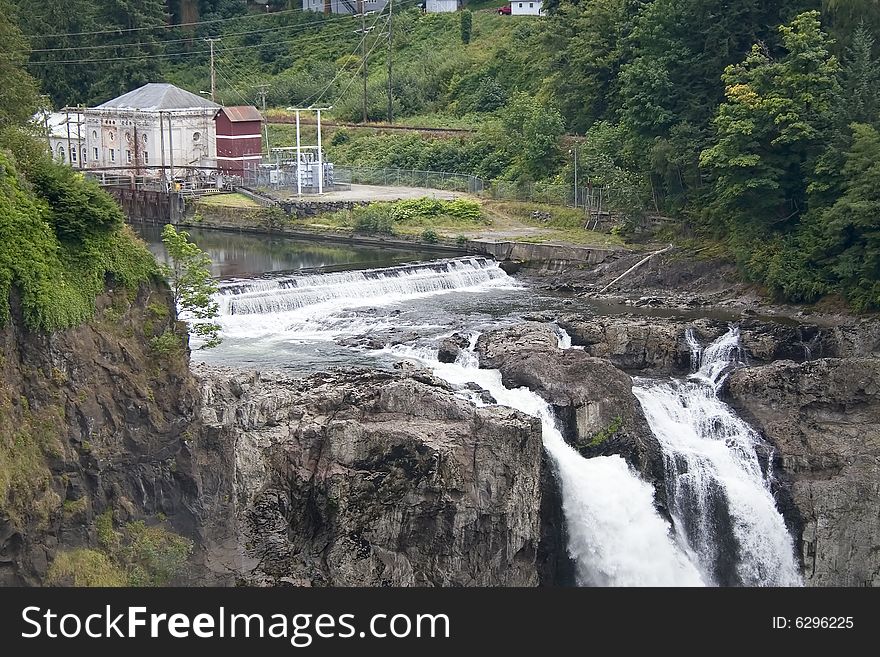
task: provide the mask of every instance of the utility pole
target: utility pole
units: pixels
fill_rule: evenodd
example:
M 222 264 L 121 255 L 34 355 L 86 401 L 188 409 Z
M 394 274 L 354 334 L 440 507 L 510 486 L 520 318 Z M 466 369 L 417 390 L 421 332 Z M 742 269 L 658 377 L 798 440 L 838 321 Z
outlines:
M 215 102 L 215 94 L 216 90 L 215 77 L 214 52 L 214 43 L 220 40 L 220 38 L 204 38 L 204 40 L 210 44 L 210 64 L 211 86 L 211 98 L 212 102 Z
M 387 112 L 387 120 L 390 125 L 393 121 L 393 97 L 392 74 L 392 56 L 393 34 L 393 0 L 389 0 L 388 33 L 387 75 L 387 101 L 388 105 Z
M 363 95 L 363 123 L 368 122 L 368 95 L 367 88 L 368 68 L 367 33 L 373 29 L 366 27 L 366 16 L 372 12 L 364 12 L 364 0 L 358 0 L 358 5 L 359 15 L 361 19 L 361 29 L 356 31 L 362 35 L 361 47 L 362 61 Z
M 261 99 L 261 104 L 263 116 L 263 121 L 266 145 L 266 152 L 268 157 L 270 151 L 270 147 L 268 129 L 268 123 L 266 120 L 266 112 L 267 108 L 266 103 L 266 95 L 269 85 L 265 84 L 260 84 L 258 87 Z
M 67 132 L 67 160 L 71 167 L 73 162 L 70 162 L 71 148 L 70 116 L 69 107 L 65 106 L 65 121 Z

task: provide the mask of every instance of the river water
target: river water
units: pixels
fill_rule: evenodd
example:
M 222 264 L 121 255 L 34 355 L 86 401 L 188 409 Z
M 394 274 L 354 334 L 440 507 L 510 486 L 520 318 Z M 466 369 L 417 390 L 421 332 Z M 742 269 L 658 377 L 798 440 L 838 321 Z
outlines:
M 193 229 L 190 236 L 214 260 L 214 272 L 220 279 L 219 304 L 223 343 L 213 350 L 193 350 L 194 360 L 305 373 L 333 366 L 391 367 L 402 359 L 415 360 L 458 388 L 474 404 L 486 403 L 464 384 L 475 383 L 491 393 L 496 402 L 541 419 L 544 446 L 554 465 L 561 489 L 571 556 L 579 584 L 607 586 L 797 585 L 801 582 L 790 537 L 773 499 L 770 472 L 762 470 L 757 454 L 763 439 L 718 398 L 718 388 L 729 370 L 740 365 L 736 328 L 711 345 L 700 345 L 691 333 L 682 337 L 692 347 L 694 374 L 686 379 L 635 379 L 634 392 L 663 451 L 672 523 L 654 508 L 653 489 L 618 456 L 585 459 L 564 442 L 550 406 L 531 390 L 504 388 L 498 371 L 479 369 L 472 350 L 462 350 L 457 363 L 440 363 L 436 355 L 439 340 L 457 331 L 470 336 L 472 347 L 481 332 L 509 324 L 536 313 L 559 313 L 572 310 L 569 297 L 533 290 L 505 273 L 494 261 L 481 257 L 441 258 L 426 252 L 339 245 Z M 141 227 L 140 232 L 160 261 L 166 259 L 157 228 Z M 572 349 L 571 338 L 559 329 L 559 349 Z M 578 311 L 591 310 L 579 302 Z

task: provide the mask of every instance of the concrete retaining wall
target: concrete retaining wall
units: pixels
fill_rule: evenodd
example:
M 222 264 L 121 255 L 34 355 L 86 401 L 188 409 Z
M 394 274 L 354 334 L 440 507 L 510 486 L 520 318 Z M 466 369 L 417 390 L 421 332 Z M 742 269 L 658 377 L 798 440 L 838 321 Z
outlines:
M 538 244 L 523 242 L 479 240 L 468 241 L 468 246 L 472 251 L 490 256 L 499 261 L 516 261 L 532 266 L 537 265 L 552 268 L 564 266 L 569 264 L 584 265 L 596 265 L 602 263 L 611 255 L 619 251 L 618 249 L 595 247 L 583 247 L 571 245 Z

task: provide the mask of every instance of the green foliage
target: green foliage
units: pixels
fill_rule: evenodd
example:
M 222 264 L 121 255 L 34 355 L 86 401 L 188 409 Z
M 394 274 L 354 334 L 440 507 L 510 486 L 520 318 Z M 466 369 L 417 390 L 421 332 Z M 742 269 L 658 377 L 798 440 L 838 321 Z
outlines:
M 61 445 L 57 427 L 62 426 L 61 409 L 48 407 L 39 411 L 32 410 L 24 397 L 15 403 L 0 389 L 0 516 L 8 517 L 18 522 L 45 522 L 51 513 L 61 502 L 50 486 L 52 474 L 46 460 L 46 456 L 57 457 L 61 452 Z
M 36 2 L 13 0 L 17 4 L 20 23 L 27 33 L 33 35 L 32 48 L 51 51 L 31 53 L 31 70 L 42 82 L 43 89 L 57 106 L 79 104 L 97 104 L 149 82 L 155 82 L 163 79 L 160 69 L 165 48 L 161 42 L 168 37 L 163 30 L 166 21 L 164 0 L 68 0 L 63 3 Z M 58 63 L 78 59 L 97 59 L 102 61 L 75 65 Z M 72 36 L 50 37 L 40 35 L 64 35 Z M 106 48 L 118 43 L 119 49 Z M 168 50 L 180 52 L 179 46 Z
M 107 195 L 65 167 L 51 162 L 48 155 L 40 152 L 36 142 L 17 132 L 7 131 L 0 135 L 0 147 L 11 145 L 23 157 L 25 171 L 35 171 L 40 183 L 34 183 L 20 171 L 17 159 L 8 151 L 0 151 L 0 233 L 9 237 L 0 243 L 0 324 L 9 319 L 9 297 L 13 289 L 18 290 L 25 323 L 31 329 L 53 330 L 76 325 L 92 317 L 95 310 L 95 297 L 103 292 L 108 276 L 124 287 L 132 289 L 151 279 L 157 271 L 155 260 L 143 244 L 130 230 L 119 223 L 118 209 Z M 80 215 L 73 216 L 67 203 L 79 208 Z
M 159 525 L 148 526 L 142 521 L 129 522 L 117 530 L 114 526 L 112 510 L 108 509 L 96 518 L 96 531 L 100 549 L 81 548 L 58 553 L 47 574 L 46 584 L 56 586 L 168 586 L 183 572 L 193 549 L 193 542 Z
M 393 234 L 396 226 L 425 226 L 429 228 L 441 222 L 445 225 L 479 225 L 485 222 L 479 203 L 465 198 L 446 200 L 423 197 L 425 198 L 403 200 L 395 202 L 382 202 L 356 207 L 352 210 L 352 226 L 358 232 Z
M 161 335 L 155 336 L 150 339 L 150 349 L 157 355 L 164 357 L 172 356 L 180 353 L 182 349 L 182 341 L 180 336 L 176 335 L 173 331 L 165 330 Z
M 589 440 L 585 439 L 578 441 L 577 448 L 581 453 L 585 453 L 592 449 L 599 447 L 616 436 L 623 426 L 623 419 L 619 414 L 611 422 L 608 426 L 595 433 Z
M 516 93 L 499 113 L 497 120 L 485 124 L 478 138 L 487 147 L 485 155 L 477 168 L 487 178 L 501 177 L 511 180 L 537 180 L 545 178 L 549 172 L 554 170 L 556 162 L 559 158 L 559 141 L 564 131 L 564 123 L 558 110 L 524 93 Z
M 439 240 L 437 233 L 432 229 L 425 229 L 421 235 L 421 240 L 426 243 L 431 244 L 436 244 Z
M 763 47 L 756 45 L 742 63 L 725 70 L 726 100 L 719 108 L 715 122 L 717 134 L 715 143 L 701 154 L 701 163 L 712 171 L 715 176 L 713 205 L 724 218 L 738 222 L 735 228 L 758 225 L 761 229 L 774 228 L 797 220 L 806 207 L 807 175 L 814 166 L 823 146 L 823 135 L 831 125 L 839 65 L 828 49 L 828 38 L 821 30 L 817 12 L 808 12 L 797 17 L 792 24 L 780 28 L 786 55 L 774 61 Z
M 133 586 L 167 586 L 182 572 L 193 549 L 193 542 L 159 526 L 147 526 L 142 520 L 126 524 L 115 557 L 124 565 L 128 575 L 128 585 Z
M 880 308 L 880 233 L 877 229 L 880 212 L 880 134 L 874 127 L 863 124 L 854 124 L 852 146 L 847 155 L 844 175 L 846 180 L 844 193 L 821 217 L 821 247 L 827 258 L 833 256 L 828 265 L 837 283 L 837 289 L 842 289 L 854 307 L 860 310 Z
M 27 43 L 17 25 L 13 22 L 16 16 L 9 0 L 0 0 L 0 81 L 0 129 L 13 125 L 20 125 L 27 121 L 36 110 L 39 103 L 37 83 L 24 68 L 26 57 Z
M 219 304 L 213 299 L 219 288 L 217 283 L 211 274 L 211 262 L 209 256 L 194 243 L 190 242 L 188 232 L 178 230 L 168 223 L 162 231 L 162 239 L 172 263 L 170 266 L 163 266 L 163 274 L 169 279 L 174 299 L 181 311 L 192 317 L 189 328 L 191 332 L 203 340 L 201 348 L 211 348 L 221 344 L 220 327 L 214 320 L 219 315 Z M 171 340 L 165 335 L 154 338 L 155 348 L 170 348 Z
M 375 203 L 365 206 L 357 206 L 352 211 L 353 226 L 355 231 L 367 233 L 393 234 L 393 227 L 394 219 L 392 215 L 392 205 L 384 203 Z
M 50 586 L 102 587 L 122 587 L 128 584 L 125 573 L 104 553 L 96 550 L 85 548 L 77 548 L 73 550 L 58 552 L 48 571 L 45 583 Z
M 460 24 L 461 40 L 464 45 L 470 43 L 472 32 L 472 15 L 471 11 L 466 9 L 460 12 Z

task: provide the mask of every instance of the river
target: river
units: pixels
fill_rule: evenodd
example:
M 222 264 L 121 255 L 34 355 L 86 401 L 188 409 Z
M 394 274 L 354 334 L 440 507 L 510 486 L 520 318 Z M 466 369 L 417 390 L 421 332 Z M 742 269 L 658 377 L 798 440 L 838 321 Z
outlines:
M 498 371 L 479 369 L 473 349 L 477 335 L 539 313 L 551 315 L 572 310 L 570 297 L 539 291 L 506 274 L 496 262 L 482 257 L 437 258 L 436 254 L 310 242 L 192 229 L 191 238 L 212 257 L 220 285 L 218 296 L 223 342 L 218 348 L 192 351 L 195 361 L 306 373 L 334 366 L 391 367 L 402 359 L 418 362 L 464 392 L 468 382 L 489 391 L 496 402 L 540 419 L 545 449 L 553 461 L 560 482 L 569 548 L 580 585 L 625 586 L 654 585 L 706 585 L 789 586 L 801 583 L 792 542 L 771 493 L 772 473 L 762 470 L 757 454 L 763 439 L 717 397 L 721 380 L 739 363 L 739 334 L 735 327 L 711 345 L 699 345 L 691 333 L 684 337 L 693 350 L 694 373 L 688 378 L 635 379 L 634 392 L 663 451 L 671 519 L 655 509 L 653 489 L 617 455 L 586 459 L 564 442 L 551 407 L 532 390 L 504 388 Z M 456 332 L 471 336 L 471 349 L 462 350 L 455 364 L 438 361 L 438 341 Z M 157 228 L 140 228 L 157 258 L 166 259 Z M 559 349 L 571 349 L 571 338 L 560 330 Z M 486 403 L 471 393 L 472 404 Z

